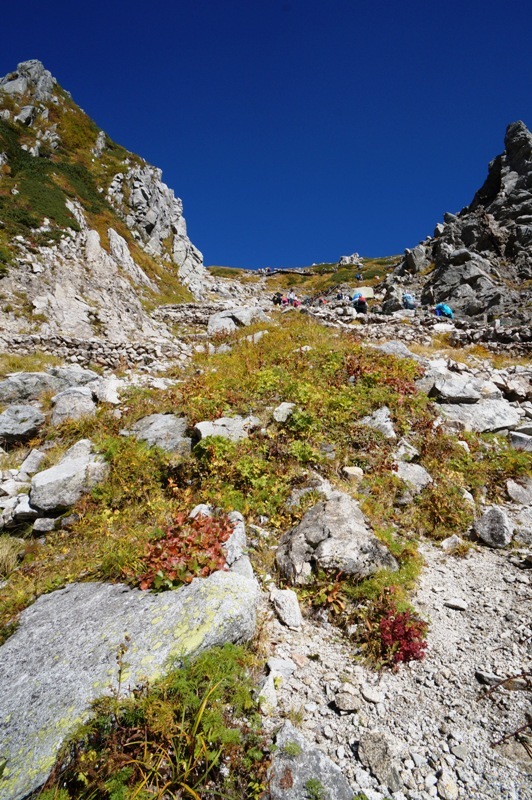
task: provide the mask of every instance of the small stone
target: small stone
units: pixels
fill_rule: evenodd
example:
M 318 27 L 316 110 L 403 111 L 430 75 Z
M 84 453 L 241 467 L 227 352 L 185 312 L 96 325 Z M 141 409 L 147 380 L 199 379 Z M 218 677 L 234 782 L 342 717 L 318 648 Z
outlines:
M 350 481 L 354 483 L 358 483 L 364 476 L 364 471 L 360 467 L 356 466 L 343 466 L 342 471 L 343 475 Z
M 348 692 L 340 692 L 334 696 L 334 702 L 339 711 L 349 712 L 356 711 L 360 708 L 360 700 L 352 694 Z
M 468 606 L 467 602 L 459 598 L 450 598 L 444 601 L 444 606 L 453 609 L 461 611 L 467 610 Z
M 366 701 L 371 703 L 376 704 L 384 702 L 385 696 L 384 694 L 373 687 L 364 684 L 361 688 L 361 693 L 363 697 Z
M 468 749 L 463 745 L 457 745 L 451 748 L 451 753 L 457 758 L 463 761 L 465 761 L 468 755 Z
M 457 800 L 458 796 L 458 788 L 453 776 L 444 770 L 437 783 L 437 789 L 439 797 L 443 800 Z
M 276 612 L 280 620 L 288 627 L 292 629 L 297 629 L 301 627 L 303 623 L 299 602 L 296 594 L 293 590 L 287 589 L 282 590 L 274 589 L 270 595 L 272 601 Z

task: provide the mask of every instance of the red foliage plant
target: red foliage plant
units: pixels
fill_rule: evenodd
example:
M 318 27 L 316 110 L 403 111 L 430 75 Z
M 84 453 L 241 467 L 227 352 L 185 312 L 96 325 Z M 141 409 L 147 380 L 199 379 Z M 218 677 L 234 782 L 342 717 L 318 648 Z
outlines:
M 382 648 L 387 656 L 387 661 L 391 660 L 394 665 L 404 662 L 423 659 L 427 645 L 425 638 L 427 629 L 427 623 L 413 615 L 410 610 L 400 612 L 391 607 L 379 623 Z
M 412 610 L 399 611 L 394 595 L 396 588 L 392 586 L 386 588 L 378 599 L 372 602 L 366 610 L 364 624 L 360 632 L 362 648 L 366 653 L 367 658 L 376 665 L 397 668 L 400 663 L 423 659 L 427 645 L 426 638 L 428 627 L 427 623 L 415 615 Z
M 212 516 L 198 515 L 192 519 L 184 512 L 177 513 L 172 522 L 164 531 L 163 536 L 148 546 L 144 561 L 147 567 L 146 572 L 140 576 L 139 584 L 141 589 L 152 589 L 159 590 L 170 589 L 192 581 L 193 577 L 206 577 L 215 571 L 228 569 L 222 545 L 233 532 L 233 527 L 227 515 L 222 513 Z

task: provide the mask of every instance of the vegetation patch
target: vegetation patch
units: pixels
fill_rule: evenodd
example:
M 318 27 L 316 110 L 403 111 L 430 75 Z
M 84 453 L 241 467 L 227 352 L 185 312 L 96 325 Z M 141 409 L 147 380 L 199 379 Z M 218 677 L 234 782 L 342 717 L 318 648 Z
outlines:
M 265 789 L 265 774 L 268 763 L 258 715 L 255 710 L 253 674 L 254 656 L 240 647 L 227 645 L 201 654 L 197 659 L 171 671 L 165 679 L 154 685 L 139 687 L 128 700 L 117 695 L 103 698 L 95 704 L 93 719 L 66 748 L 45 790 L 50 798 L 61 796 L 52 793 L 62 791 L 65 799 L 87 800 L 97 797 L 103 800 L 147 800 L 151 798 L 217 797 L 235 800 L 259 798 Z M 127 660 L 127 651 L 118 656 Z
M 167 526 L 163 534 L 154 542 L 149 544 L 145 558 L 147 570 L 140 578 L 140 588 L 157 590 L 174 588 L 190 582 L 196 577 L 206 577 L 215 571 L 228 569 L 222 544 L 227 541 L 233 531 L 233 527 L 227 515 L 219 513 L 213 517 L 199 514 L 193 520 L 184 512 L 179 512 L 174 518 L 171 525 Z

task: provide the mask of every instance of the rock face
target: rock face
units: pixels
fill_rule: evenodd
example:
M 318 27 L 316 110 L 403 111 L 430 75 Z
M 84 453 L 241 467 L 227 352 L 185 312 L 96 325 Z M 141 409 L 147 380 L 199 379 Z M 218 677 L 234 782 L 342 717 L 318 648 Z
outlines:
M 164 325 L 153 323 L 143 304 L 143 295 L 153 303 L 162 289 L 166 294 L 165 276 L 200 297 L 211 282 L 200 253 L 188 238 L 181 200 L 162 181 L 161 171 L 114 144 L 79 108 L 38 60 L 19 63 L 16 71 L 0 79 L 0 151 L 3 193 L 14 207 L 32 208 L 32 196 L 24 182 L 26 171 L 31 175 L 33 157 L 42 165 L 42 212 L 27 212 L 23 223 L 16 229 L 0 208 L 0 219 L 9 249 L 9 263 L 0 280 L 5 301 L 0 314 L 3 329 L 16 333 L 29 328 L 47 334 L 59 333 L 88 339 L 96 336 L 118 342 L 169 337 Z M 71 190 L 58 199 L 59 186 L 72 179 Z M 68 119 L 73 119 L 81 134 L 71 138 Z M 97 161 L 98 170 L 80 166 Z M 16 162 L 18 180 L 11 176 Z M 72 169 L 79 170 L 73 180 Z
M 507 322 L 521 322 L 526 320 L 526 303 L 530 298 L 530 290 L 521 288 L 519 284 L 532 278 L 532 135 L 522 121 L 508 125 L 504 142 L 505 150 L 490 163 L 486 181 L 476 194 L 471 203 L 458 214 L 445 214 L 444 223 L 437 226 L 433 238 L 426 240 L 406 254 L 396 271 L 396 276 L 409 276 L 415 281 L 420 272 L 435 265 L 424 283 L 421 301 L 428 304 L 446 302 L 461 313 L 473 317 L 486 314 L 489 320 L 499 318 Z
M 41 597 L 22 614 L 19 629 L 0 649 L 0 718 L 2 722 L 2 757 L 8 760 L 0 784 L 0 800 L 19 800 L 42 785 L 52 767 L 60 745 L 88 714 L 92 700 L 116 687 L 117 675 L 116 655 L 127 634 L 125 661 L 128 669 L 122 687 L 124 691 L 145 679 L 153 680 L 160 676 L 169 660 L 178 660 L 222 643 L 246 641 L 254 634 L 258 589 L 257 582 L 229 572 L 217 572 L 176 591 L 152 594 L 123 586 L 95 583 L 73 584 L 62 590 Z
M 358 505 L 348 494 L 334 491 L 323 501 L 318 503 L 305 514 L 300 524 L 283 536 L 277 554 L 277 562 L 283 577 L 297 584 L 304 584 L 309 580 L 314 564 L 328 570 L 337 570 L 360 579 L 384 568 L 394 570 L 398 568 L 397 562 L 384 545 L 372 534 Z

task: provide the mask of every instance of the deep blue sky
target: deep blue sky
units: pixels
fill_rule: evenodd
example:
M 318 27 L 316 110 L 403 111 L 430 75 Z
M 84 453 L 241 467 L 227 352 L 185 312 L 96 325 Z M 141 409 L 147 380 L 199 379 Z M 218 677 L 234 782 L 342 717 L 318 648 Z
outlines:
M 14 69 L 19 61 L 38 57 L 76 101 L 113 139 L 163 169 L 163 179 L 183 200 L 190 238 L 203 251 L 206 264 L 254 267 L 333 261 L 356 250 L 366 257 L 398 253 L 429 235 L 446 210 L 455 212 L 468 203 L 486 177 L 488 162 L 502 150 L 506 124 L 519 118 L 532 127 L 532 4 L 527 0 L 387 0 L 153 0 L 96 0 L 84 5 L 61 0 L 4 3 L 1 16 L 0 76 Z

